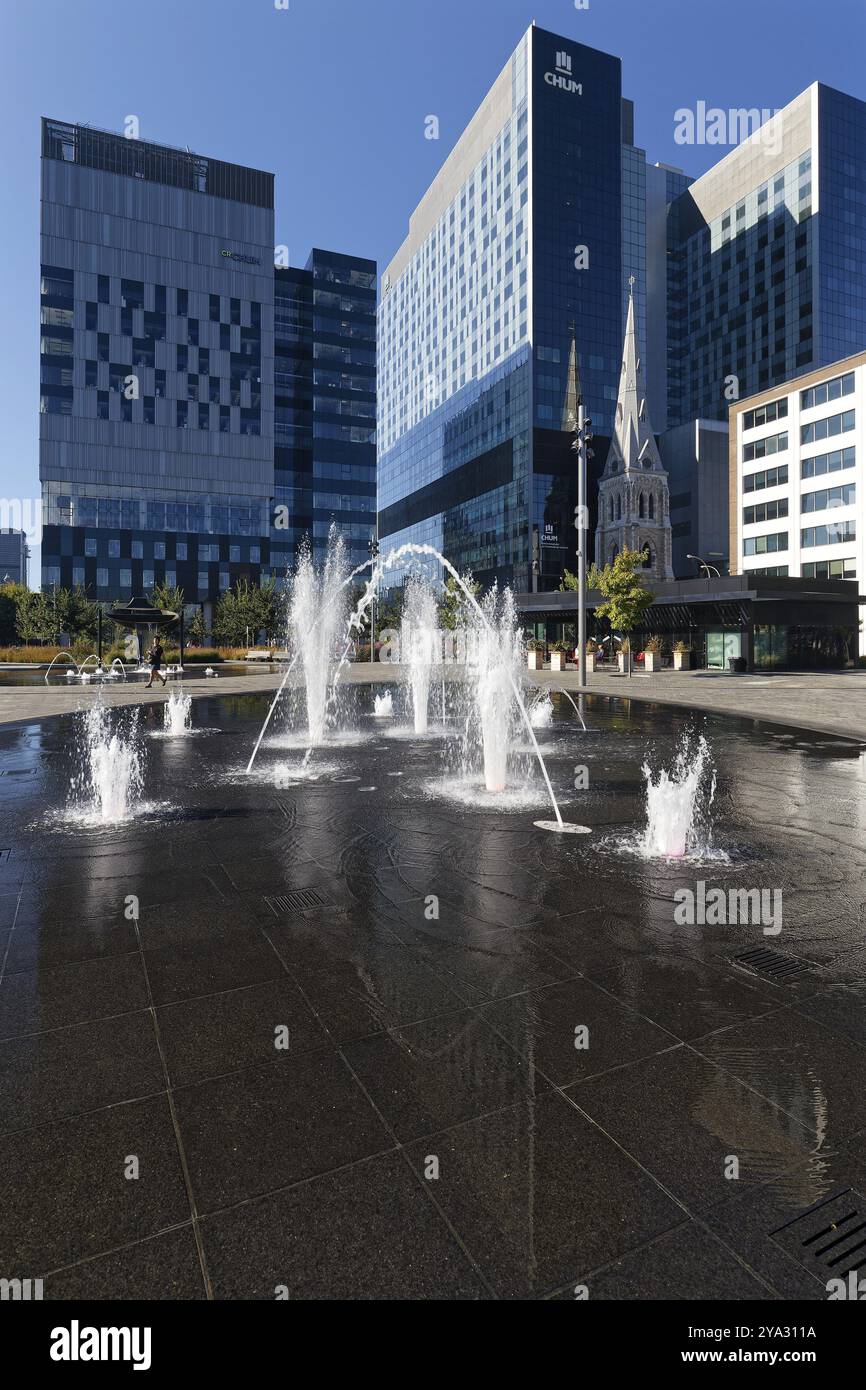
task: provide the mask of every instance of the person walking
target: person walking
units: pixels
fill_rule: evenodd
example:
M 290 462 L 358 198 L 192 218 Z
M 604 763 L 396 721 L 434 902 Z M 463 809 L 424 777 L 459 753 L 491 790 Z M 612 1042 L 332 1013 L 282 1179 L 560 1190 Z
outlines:
M 167 684 L 166 677 L 162 675 L 161 668 L 163 660 L 164 652 L 159 640 L 158 636 L 155 635 L 148 654 L 150 669 L 150 674 L 149 679 L 145 688 L 149 689 L 152 687 L 154 675 L 158 676 L 162 682 L 163 688 Z

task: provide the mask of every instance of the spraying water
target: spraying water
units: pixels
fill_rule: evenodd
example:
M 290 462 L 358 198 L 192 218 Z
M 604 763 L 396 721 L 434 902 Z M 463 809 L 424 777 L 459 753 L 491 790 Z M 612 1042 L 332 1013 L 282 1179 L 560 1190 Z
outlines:
M 167 733 L 173 736 L 179 736 L 185 734 L 191 727 L 191 717 L 192 697 L 179 689 L 173 689 L 164 707 L 164 726 Z
M 709 815 L 715 793 L 716 781 L 709 748 L 704 736 L 700 736 L 694 752 L 688 737 L 684 738 L 677 753 L 672 771 L 661 769 L 656 780 L 646 762 L 642 769 L 646 785 L 647 825 L 638 849 L 645 857 L 675 859 L 707 851 L 710 839 Z
M 480 605 L 469 587 L 452 563 L 431 545 L 410 542 L 394 549 L 385 556 L 363 562 L 334 587 L 333 595 L 335 599 L 365 570 L 372 570 L 365 591 L 348 620 L 346 639 L 341 665 L 346 658 L 353 630 L 362 630 L 364 616 L 374 596 L 383 570 L 409 556 L 427 556 L 437 560 L 455 580 L 464 598 L 475 615 L 483 624 L 487 621 Z M 514 673 L 509 670 L 508 677 L 523 721 L 527 729 L 555 815 L 555 821 L 535 822 L 539 828 L 561 832 L 585 833 L 585 827 L 571 826 L 564 822 Z M 318 612 L 314 603 L 310 602 L 312 586 L 308 585 L 305 615 L 309 624 L 303 629 L 299 623 L 297 631 L 303 642 L 291 660 L 266 716 L 245 771 L 251 772 L 264 736 L 299 656 L 315 630 Z M 334 541 L 333 527 L 329 542 L 329 555 Z
M 346 561 L 343 541 L 332 525 L 323 567 L 317 570 L 314 565 L 308 542 L 302 545 L 293 579 L 289 615 L 290 638 L 301 663 L 305 685 L 308 738 L 310 748 L 319 746 L 325 738 L 328 709 L 329 679 L 332 662 L 338 655 L 338 638 L 346 626 Z
M 393 700 L 390 690 L 383 694 L 374 696 L 374 715 L 378 718 L 389 718 L 393 716 Z
M 428 709 L 430 688 L 438 637 L 437 605 L 435 596 L 426 581 L 414 576 L 406 582 L 401 639 L 401 659 L 408 668 L 408 680 L 412 703 L 415 733 L 422 736 L 428 732 Z
M 554 708 L 549 692 L 542 692 L 529 709 L 530 721 L 533 729 L 541 729 L 550 727 L 553 721 Z
M 77 810 L 83 811 L 98 822 L 114 824 L 130 819 L 142 791 L 144 772 L 144 757 L 138 731 L 138 709 L 133 711 L 125 729 L 113 732 L 108 711 L 100 699 L 93 704 L 83 717 L 80 742 L 81 766 L 71 781 Z

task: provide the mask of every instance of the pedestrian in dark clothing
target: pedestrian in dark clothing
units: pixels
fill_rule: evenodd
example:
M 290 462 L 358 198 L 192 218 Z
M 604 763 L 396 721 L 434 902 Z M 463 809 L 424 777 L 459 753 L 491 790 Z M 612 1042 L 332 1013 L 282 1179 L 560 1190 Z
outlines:
M 163 687 L 167 684 L 166 677 L 162 675 L 161 668 L 163 660 L 164 652 L 158 637 L 154 637 L 153 641 L 148 654 L 150 669 L 150 674 L 148 682 L 145 688 L 149 689 L 152 687 L 154 675 L 158 676 L 162 683 Z

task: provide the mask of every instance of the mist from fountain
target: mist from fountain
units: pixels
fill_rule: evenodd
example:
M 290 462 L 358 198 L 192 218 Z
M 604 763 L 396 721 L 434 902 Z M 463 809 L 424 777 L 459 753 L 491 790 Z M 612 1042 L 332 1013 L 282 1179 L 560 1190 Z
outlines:
M 164 708 L 164 726 L 167 733 L 172 736 L 182 736 L 190 730 L 192 722 L 191 718 L 192 698 L 180 689 L 172 689 Z
M 138 708 L 132 711 L 124 725 L 113 731 L 108 710 L 99 697 L 81 718 L 78 746 L 81 766 L 71 781 L 74 810 L 99 823 L 115 824 L 129 819 L 141 794 L 144 777 L 144 754 L 139 735 Z
M 413 712 L 415 735 L 425 735 L 428 731 L 428 708 L 431 680 L 437 651 L 438 631 L 438 609 L 436 597 L 429 585 L 422 577 L 413 575 L 406 581 L 400 648 L 401 661 L 408 670 L 408 682 Z

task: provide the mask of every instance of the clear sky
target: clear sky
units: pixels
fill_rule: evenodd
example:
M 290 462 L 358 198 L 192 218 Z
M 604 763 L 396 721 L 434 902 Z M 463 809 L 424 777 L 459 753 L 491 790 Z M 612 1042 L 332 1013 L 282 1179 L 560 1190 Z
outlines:
M 382 268 L 405 235 L 409 214 L 530 22 L 622 57 L 624 93 L 636 102 L 636 140 L 650 157 L 700 174 L 726 152 L 722 147 L 676 145 L 674 113 L 679 107 L 780 107 L 815 79 L 866 99 L 866 2 L 860 0 L 594 0 L 580 11 L 573 0 L 293 0 L 282 10 L 272 0 L 0 0 L 0 136 L 3 272 L 0 282 L 0 421 L 0 496 L 38 496 L 39 119 L 42 114 L 120 131 L 128 114 L 139 117 L 141 136 L 276 173 L 277 242 L 289 245 L 292 263 L 303 264 L 312 245 L 376 258 Z M 440 141 L 424 139 L 426 116 L 440 119 Z

